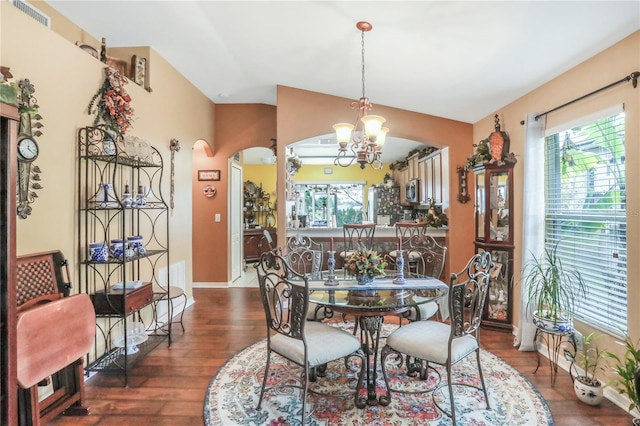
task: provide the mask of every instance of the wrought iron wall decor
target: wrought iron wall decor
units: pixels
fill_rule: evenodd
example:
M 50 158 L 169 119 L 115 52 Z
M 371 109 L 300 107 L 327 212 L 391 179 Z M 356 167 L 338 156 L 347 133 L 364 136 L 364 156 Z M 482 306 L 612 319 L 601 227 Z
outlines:
M 458 183 L 459 189 L 457 199 L 460 203 L 466 203 L 470 201 L 470 196 L 469 196 L 467 180 L 467 175 L 468 171 L 466 167 L 460 166 L 457 169 L 458 179 Z
M 175 153 L 179 151 L 181 147 L 179 141 L 174 138 L 170 140 L 171 162 L 171 167 L 170 190 L 170 205 L 171 213 L 173 213 L 174 205 L 174 197 L 175 187 L 174 183 L 175 165 Z
M 18 108 L 20 116 L 19 132 L 17 144 L 17 154 L 18 166 L 17 177 L 18 181 L 17 194 L 17 214 L 19 218 L 25 219 L 32 213 L 32 205 L 38 196 L 36 191 L 42 189 L 40 173 L 41 169 L 33 163 L 39 155 L 39 147 L 35 139 L 43 134 L 40 129 L 45 126 L 39 121 L 43 118 L 38 112 L 37 99 L 33 96 L 35 88 L 28 79 L 22 79 L 19 83 L 20 92 L 18 96 Z

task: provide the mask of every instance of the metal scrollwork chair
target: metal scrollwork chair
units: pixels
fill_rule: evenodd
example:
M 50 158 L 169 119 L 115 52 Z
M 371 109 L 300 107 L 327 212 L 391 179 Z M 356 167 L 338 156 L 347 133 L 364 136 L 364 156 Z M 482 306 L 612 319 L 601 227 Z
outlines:
M 413 237 L 417 235 L 425 235 L 427 228 L 427 222 L 420 223 L 414 222 L 397 222 L 395 225 L 396 239 L 402 238 L 403 244 L 403 248 L 407 245 L 408 241 Z M 397 257 L 397 250 L 393 250 L 388 253 L 386 258 L 389 264 L 390 265 L 394 265 Z M 405 270 L 411 270 L 410 265 L 405 261 Z M 411 262 L 410 255 L 408 261 Z
M 411 237 L 403 246 L 405 250 L 405 272 L 410 272 L 420 277 L 433 277 L 439 279 L 443 271 L 446 255 L 447 247 L 439 244 L 432 236 L 422 234 L 418 234 Z M 435 302 L 428 302 L 419 305 L 415 308 L 408 311 L 404 317 L 411 321 L 416 321 L 430 318 L 438 312 L 438 304 Z M 415 298 L 420 298 L 418 294 Z
M 344 259 L 354 251 L 362 247 L 368 249 L 372 249 L 375 230 L 375 223 L 369 224 L 343 224 L 343 250 L 339 254 L 340 257 Z
M 309 237 L 298 234 L 298 235 L 289 238 L 285 247 L 283 256 L 292 270 L 301 275 L 306 275 L 313 280 L 318 280 L 322 279 L 323 252 L 323 246 Z M 307 320 L 317 321 L 333 316 L 333 311 L 327 307 L 312 303 L 309 308 Z
M 260 291 L 266 318 L 267 332 L 267 358 L 263 382 L 257 408 L 260 409 L 267 386 L 267 380 L 269 376 L 270 361 L 272 353 L 276 353 L 303 368 L 302 384 L 282 383 L 271 388 L 293 387 L 302 389 L 302 424 L 304 424 L 306 412 L 306 399 L 309 378 L 314 379 L 315 368 L 336 360 L 345 359 L 346 363 L 353 355 L 361 359 L 358 368 L 364 365 L 364 354 L 361 349 L 361 341 L 344 330 L 318 322 L 306 321 L 309 304 L 308 296 L 309 292 L 307 277 L 299 275 L 290 269 L 286 261 L 274 251 L 262 253 L 260 262 L 256 264 Z M 364 369 L 360 368 L 357 386 L 354 392 L 354 401 L 362 384 Z M 293 275 L 297 275 L 297 280 L 287 279 Z
M 449 396 L 450 414 L 436 402 L 439 409 L 452 418 L 452 423 L 456 425 L 455 404 L 453 386 L 469 386 L 481 390 L 484 394 L 487 410 L 490 406 L 481 367 L 479 343 L 479 329 L 489 283 L 489 274 L 492 267 L 491 255 L 488 251 L 473 256 L 461 272 L 451 275 L 448 301 L 451 318 L 450 324 L 434 321 L 417 321 L 396 329 L 389 336 L 381 353 L 381 363 L 385 384 L 389 383 L 386 367 L 387 358 L 392 355 L 401 360 L 403 355 L 420 360 L 421 378 L 424 378 L 430 363 L 445 366 L 447 374 L 447 385 Z M 452 378 L 453 365 L 474 352 L 481 386 L 479 387 L 467 384 L 453 383 Z M 446 385 L 441 382 L 431 392 L 435 392 Z M 390 390 L 388 386 L 386 397 L 390 398 Z M 399 388 L 393 391 L 403 392 Z

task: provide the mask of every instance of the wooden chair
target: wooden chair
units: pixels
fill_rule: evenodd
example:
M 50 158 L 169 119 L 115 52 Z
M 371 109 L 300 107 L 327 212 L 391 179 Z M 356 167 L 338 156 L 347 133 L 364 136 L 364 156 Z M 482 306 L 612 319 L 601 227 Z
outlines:
M 343 224 L 343 250 L 339 254 L 340 257 L 344 259 L 354 251 L 361 247 L 369 249 L 373 248 L 373 239 L 375 232 L 375 224 Z
M 359 368 L 364 365 L 365 359 L 360 340 L 344 330 L 314 321 L 306 321 L 309 305 L 309 290 L 307 277 L 296 273 L 290 269 L 286 260 L 275 251 L 262 253 L 260 261 L 256 266 L 267 327 L 267 360 L 257 408 L 260 409 L 267 386 L 267 379 L 280 376 L 269 374 L 271 355 L 275 353 L 302 367 L 301 384 L 291 383 L 280 383 L 269 388 L 283 388 L 292 387 L 302 389 L 302 424 L 305 424 L 306 408 L 306 398 L 309 379 L 314 380 L 316 368 L 336 360 L 343 359 L 347 362 L 349 357 L 356 356 L 360 358 Z M 357 400 L 358 392 L 362 385 L 364 368 L 361 368 L 356 388 L 354 392 L 354 400 Z M 287 279 L 295 275 L 297 279 Z
M 454 425 L 456 424 L 455 404 L 453 386 L 471 386 L 483 391 L 487 409 L 490 407 L 480 361 L 479 330 L 489 284 L 489 275 L 492 265 L 490 252 L 484 252 L 473 256 L 461 272 L 451 275 L 448 302 L 451 318 L 450 324 L 434 321 L 417 321 L 396 329 L 389 335 L 381 353 L 381 363 L 385 384 L 389 383 L 385 366 L 387 358 L 393 354 L 400 360 L 403 356 L 420 360 L 421 378 L 425 377 L 430 363 L 446 366 L 447 378 L 446 384 L 441 383 L 429 391 L 434 392 L 446 385 L 448 389 L 450 406 L 449 413 L 435 401 L 438 408 L 451 418 Z M 481 386 L 477 387 L 467 384 L 456 384 L 452 382 L 452 369 L 456 363 L 475 352 L 478 373 Z M 388 386 L 386 397 L 390 398 L 390 390 Z M 393 391 L 402 392 L 401 388 Z
M 37 425 L 46 423 L 61 413 L 69 415 L 88 415 L 88 408 L 84 406 L 84 385 L 83 358 L 92 347 L 95 337 L 95 312 L 89 296 L 85 294 L 69 296 L 70 285 L 67 261 L 59 250 L 17 257 L 16 263 L 17 325 L 17 367 L 19 418 L 19 425 Z M 53 393 L 40 399 L 39 384 L 51 386 Z M 62 271 L 66 271 L 67 281 L 63 278 Z

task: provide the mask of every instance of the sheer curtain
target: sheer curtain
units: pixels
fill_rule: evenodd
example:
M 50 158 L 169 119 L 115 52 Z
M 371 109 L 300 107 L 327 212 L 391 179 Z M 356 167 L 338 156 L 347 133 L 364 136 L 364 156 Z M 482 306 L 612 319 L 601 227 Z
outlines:
M 523 193 L 528 195 L 524 197 L 523 214 L 522 259 L 523 268 L 533 256 L 539 256 L 544 248 L 544 214 L 545 210 L 544 185 L 544 154 L 545 150 L 544 141 L 546 122 L 546 115 L 535 120 L 536 113 L 529 113 L 526 118 L 525 140 L 524 147 L 524 178 Z M 531 309 L 527 309 L 527 300 L 526 295 L 528 290 L 521 280 L 521 300 L 519 324 L 514 346 L 519 346 L 519 351 L 535 351 L 534 337 L 536 328 L 532 322 L 532 314 Z

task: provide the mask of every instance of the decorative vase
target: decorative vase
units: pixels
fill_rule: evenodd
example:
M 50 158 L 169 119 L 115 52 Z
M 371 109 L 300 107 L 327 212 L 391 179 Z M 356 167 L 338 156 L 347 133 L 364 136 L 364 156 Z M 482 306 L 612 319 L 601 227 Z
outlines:
M 356 280 L 359 286 L 360 285 L 364 285 L 372 283 L 374 279 L 373 277 L 366 274 L 362 275 L 358 274 L 356 274 Z
M 595 406 L 600 404 L 603 398 L 603 387 L 601 384 L 594 386 L 587 384 L 581 381 L 579 377 L 574 380 L 574 390 L 579 400 L 586 404 Z
M 555 320 L 546 317 L 546 311 L 543 311 L 541 316 L 536 310 L 533 315 L 533 322 L 536 327 L 547 332 L 554 333 L 570 333 L 573 329 L 573 324 L 572 319 L 562 318 L 562 317 Z

